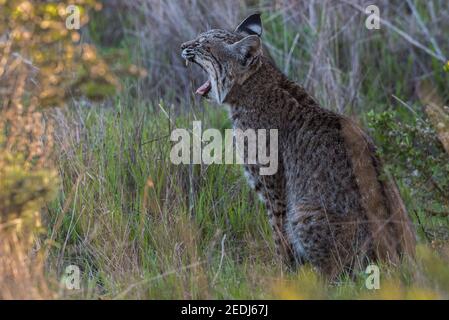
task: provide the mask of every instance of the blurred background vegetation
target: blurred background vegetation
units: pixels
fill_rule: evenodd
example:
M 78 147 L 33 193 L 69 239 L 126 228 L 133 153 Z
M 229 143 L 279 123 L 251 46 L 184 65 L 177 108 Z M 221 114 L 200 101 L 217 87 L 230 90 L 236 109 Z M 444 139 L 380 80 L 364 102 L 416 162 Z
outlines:
M 341 0 L 215 1 L 211 0 L 61 1 L 0 0 L 0 298 L 338 298 L 353 299 L 449 298 L 449 85 L 449 42 L 449 3 L 444 0 L 375 1 L 382 18 L 380 30 L 367 30 L 364 9 L 373 1 Z M 205 78 L 198 68 L 186 69 L 180 55 L 179 44 L 212 27 L 233 29 L 242 18 L 255 11 L 263 12 L 263 41 L 280 69 L 307 88 L 325 107 L 347 115 L 362 125 L 375 139 L 388 173 L 396 178 L 419 237 L 416 261 L 393 267 L 381 266 L 381 291 L 365 290 L 365 274 L 330 285 L 306 267 L 293 273 L 281 265 L 276 257 L 264 209 L 248 188 L 239 166 L 219 165 L 173 166 L 169 160 L 171 130 L 176 127 L 191 128 L 192 120 L 202 120 L 204 127 L 230 128 L 226 112 L 195 97 L 192 92 Z M 82 276 L 81 290 L 68 290 L 59 282 L 68 264 L 79 266 Z M 81 30 L 68 30 L 65 25 L 69 4 L 75 4 L 80 10 Z

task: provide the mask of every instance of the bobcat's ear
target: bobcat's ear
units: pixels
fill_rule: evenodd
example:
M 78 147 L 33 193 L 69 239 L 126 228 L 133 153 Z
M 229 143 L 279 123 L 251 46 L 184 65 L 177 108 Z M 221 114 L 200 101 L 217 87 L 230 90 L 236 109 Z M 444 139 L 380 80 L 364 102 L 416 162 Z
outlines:
M 241 33 L 247 35 L 256 35 L 260 37 L 262 33 L 262 24 L 260 16 L 261 16 L 259 12 L 255 14 L 249 16 L 239 24 L 235 30 L 236 33 Z
M 238 59 L 242 65 L 246 65 L 248 61 L 252 58 L 261 54 L 261 41 L 258 35 L 250 35 L 235 43 L 231 45 L 232 47 L 238 58 Z

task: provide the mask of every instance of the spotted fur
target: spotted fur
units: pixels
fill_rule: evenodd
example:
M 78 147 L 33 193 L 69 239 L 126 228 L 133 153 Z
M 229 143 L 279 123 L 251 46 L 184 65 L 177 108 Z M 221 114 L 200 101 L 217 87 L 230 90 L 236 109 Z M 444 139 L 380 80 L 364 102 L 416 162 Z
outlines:
M 211 30 L 201 34 L 195 39 L 182 45 L 183 57 L 201 66 L 207 73 L 212 84 L 211 96 L 218 102 L 228 105 L 234 128 L 245 129 L 279 129 L 279 165 L 277 173 L 270 176 L 260 176 L 258 165 L 245 165 L 245 172 L 251 186 L 265 203 L 279 254 L 289 264 L 309 263 L 330 277 L 335 277 L 345 270 L 351 271 L 365 266 L 368 262 L 380 259 L 395 263 L 404 255 L 413 256 L 415 237 L 411 223 L 396 187 L 392 181 L 381 178 L 382 166 L 375 153 L 375 146 L 367 135 L 354 123 L 345 117 L 320 107 L 314 98 L 299 85 L 291 81 L 279 71 L 264 53 L 260 38 L 262 30 L 259 15 L 253 15 L 241 23 L 235 31 Z

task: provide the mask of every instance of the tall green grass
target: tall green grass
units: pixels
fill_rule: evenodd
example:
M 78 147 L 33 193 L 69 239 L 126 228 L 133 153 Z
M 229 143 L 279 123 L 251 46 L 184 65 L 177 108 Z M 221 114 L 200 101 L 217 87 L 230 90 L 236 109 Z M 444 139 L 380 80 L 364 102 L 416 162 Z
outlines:
M 202 119 L 204 127 L 224 128 L 229 125 L 225 111 L 212 106 L 186 116 L 170 117 L 176 112 L 167 106 L 136 105 L 124 100 L 117 99 L 112 107 L 96 108 L 81 105 L 58 116 L 59 126 L 57 160 L 61 177 L 61 187 L 58 199 L 48 207 L 48 236 L 54 240 L 46 269 L 60 276 L 67 265 L 75 264 L 81 268 L 83 279 L 82 290 L 78 292 L 66 292 L 66 297 L 87 298 L 136 298 L 157 299 L 180 298 L 194 299 L 207 298 L 384 298 L 447 297 L 449 287 L 439 287 L 447 282 L 448 270 L 443 266 L 449 261 L 446 253 L 437 254 L 422 246 L 417 265 L 406 264 L 395 269 L 381 269 L 382 287 L 387 291 L 373 292 L 366 289 L 364 283 L 366 275 L 362 273 L 354 280 L 342 278 L 339 283 L 328 285 L 307 267 L 296 271 L 288 270 L 276 256 L 264 208 L 249 189 L 239 167 L 234 165 L 187 166 L 170 164 L 169 155 L 171 144 L 168 136 L 173 126 L 189 128 L 193 119 Z M 439 272 L 424 273 L 427 267 L 436 268 Z M 433 276 L 447 280 L 433 282 Z
M 82 291 L 63 292 L 62 297 L 115 299 L 120 298 L 178 299 L 223 298 L 305 298 L 354 299 L 449 298 L 449 257 L 447 217 L 429 217 L 422 212 L 423 203 L 417 203 L 413 194 L 423 191 L 411 187 L 406 175 L 398 177 L 401 192 L 420 235 L 416 261 L 393 267 L 381 266 L 381 290 L 370 291 L 365 288 L 366 274 L 361 273 L 350 279 L 343 277 L 333 284 L 327 283 L 306 266 L 297 270 L 287 269 L 276 255 L 264 207 L 249 189 L 239 165 L 173 165 L 168 158 L 171 146 L 169 135 L 175 127 L 191 129 L 193 120 L 201 120 L 204 128 L 231 128 L 225 109 L 201 103 L 190 96 L 194 83 L 200 81 L 198 70 L 184 69 L 179 54 L 179 44 L 205 28 L 207 20 L 214 27 L 233 24 L 243 17 L 244 6 L 232 1 L 221 4 L 205 0 L 196 2 L 190 8 L 178 0 L 160 3 L 161 12 L 153 10 L 154 0 L 142 0 L 123 4 L 131 13 L 138 10 L 127 26 L 130 36 L 123 39 L 130 57 L 147 64 L 150 76 L 143 82 L 126 83 L 123 93 L 101 107 L 78 102 L 55 117 L 58 125 L 55 161 L 59 169 L 61 182 L 58 198 L 48 206 L 46 214 L 50 247 L 46 271 L 60 277 L 67 265 L 75 264 L 81 268 L 83 278 Z M 430 78 L 445 102 L 449 98 L 448 74 L 443 71 L 441 63 L 429 57 L 390 30 L 368 31 L 362 27 L 364 18 L 342 3 L 320 5 L 305 1 L 285 1 L 285 7 L 275 8 L 263 1 L 257 2 L 264 11 L 264 41 L 280 68 L 292 78 L 305 85 L 325 107 L 350 115 L 367 127 L 370 110 L 376 114 L 393 108 L 399 116 L 394 121 L 409 120 L 410 108 L 420 116 L 424 116 L 415 93 L 415 85 L 423 78 Z M 423 43 L 427 41 L 411 15 L 405 14 L 402 5 L 385 2 L 382 8 L 386 18 Z M 412 1 L 436 39 L 441 40 L 441 31 L 447 20 L 432 21 L 431 7 L 446 17 L 449 9 L 441 0 L 425 6 Z M 371 129 L 379 145 L 389 145 L 381 126 Z M 426 233 L 437 229 L 442 234 L 428 240 Z M 92 31 L 98 33 L 105 21 L 99 21 Z M 396 156 L 394 150 L 390 155 L 392 165 Z M 190 11 L 204 14 L 198 19 Z M 444 50 L 448 44 L 439 41 Z
M 178 292 L 179 297 L 206 298 L 209 292 L 195 289 L 195 283 L 215 278 L 217 293 L 226 296 L 240 294 L 240 290 L 231 294 L 227 287 L 233 278 L 226 275 L 231 270 L 235 275 L 236 261 L 246 261 L 240 268 L 247 269 L 254 264 L 275 265 L 272 241 L 264 211 L 248 188 L 238 166 L 219 165 L 205 166 L 173 166 L 169 160 L 170 142 L 170 127 L 191 127 L 191 119 L 170 119 L 150 106 L 125 106 L 118 100 L 113 108 L 107 109 L 80 108 L 60 118 L 61 123 L 68 117 L 76 117 L 77 126 L 61 133 L 61 148 L 58 152 L 58 162 L 62 179 L 62 186 L 59 198 L 49 209 L 49 215 L 53 220 L 48 223 L 55 226 L 51 231 L 59 247 L 56 251 L 59 273 L 68 261 L 82 266 L 85 275 L 90 275 L 103 291 L 113 290 L 112 295 L 117 294 L 128 284 L 154 278 L 151 284 L 138 286 L 138 293 L 147 288 L 149 296 L 169 297 L 175 293 L 170 290 L 156 290 L 163 285 L 189 287 L 187 291 Z M 213 110 L 214 116 L 209 119 L 205 113 L 204 126 L 220 127 L 226 115 L 223 111 Z M 168 272 L 168 276 L 158 279 L 160 275 Z M 233 281 L 240 282 L 240 276 Z

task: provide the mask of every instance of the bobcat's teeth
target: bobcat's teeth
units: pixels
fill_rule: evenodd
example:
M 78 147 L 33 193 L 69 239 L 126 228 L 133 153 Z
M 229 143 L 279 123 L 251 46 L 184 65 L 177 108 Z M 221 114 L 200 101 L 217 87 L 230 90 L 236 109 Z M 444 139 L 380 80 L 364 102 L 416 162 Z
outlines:
M 185 65 L 187 68 L 189 64 L 189 60 L 186 60 Z

